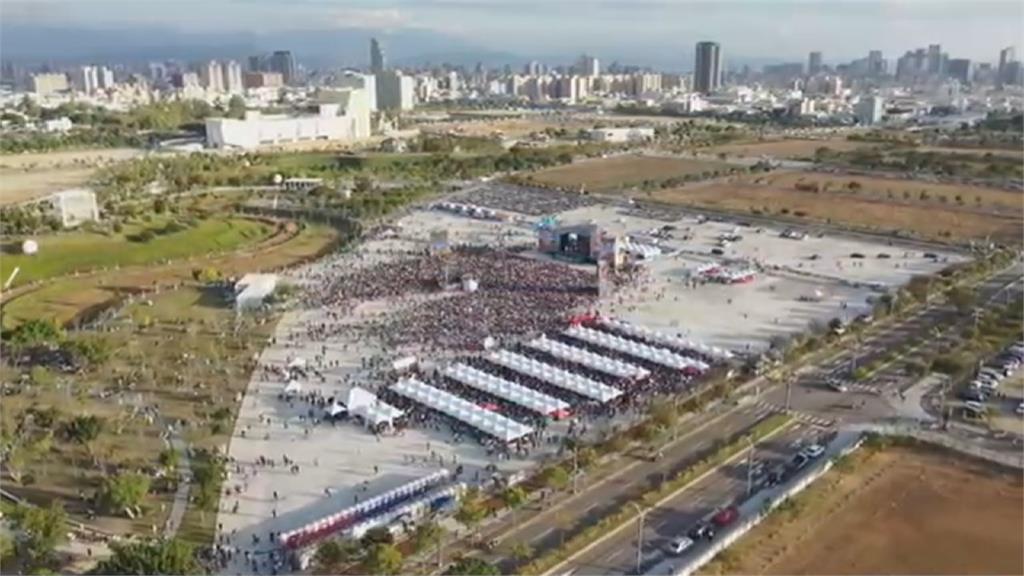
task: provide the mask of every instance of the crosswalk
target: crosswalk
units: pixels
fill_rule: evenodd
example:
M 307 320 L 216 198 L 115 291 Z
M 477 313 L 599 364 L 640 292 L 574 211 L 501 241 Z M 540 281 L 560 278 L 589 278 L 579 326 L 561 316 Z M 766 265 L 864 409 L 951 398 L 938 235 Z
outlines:
M 799 411 L 790 410 L 789 414 L 798 422 L 821 428 L 830 428 L 837 422 L 833 419 L 827 418 Z M 752 404 L 753 409 L 758 413 L 786 413 L 784 407 L 759 399 Z

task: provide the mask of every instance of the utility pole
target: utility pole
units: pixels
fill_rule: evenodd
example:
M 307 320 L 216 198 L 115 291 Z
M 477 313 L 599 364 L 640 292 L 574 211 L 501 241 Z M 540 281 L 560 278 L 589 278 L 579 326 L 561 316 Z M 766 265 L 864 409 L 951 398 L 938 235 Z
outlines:
M 754 462 L 755 446 L 752 439 L 748 437 L 747 439 L 750 450 L 748 457 L 747 490 L 747 496 L 753 493 L 753 470 Z
M 639 513 L 638 520 L 637 546 L 636 567 L 636 574 L 641 574 L 642 560 L 643 533 L 645 517 L 648 510 L 642 509 L 639 505 L 631 501 L 631 505 L 635 507 Z
M 788 413 L 790 412 L 791 400 L 792 377 L 788 377 L 786 381 L 786 391 L 785 412 Z
M 444 533 L 443 531 L 438 535 L 437 544 L 437 567 L 439 571 L 443 567 L 443 557 L 442 552 Z
M 573 484 L 572 489 L 574 495 L 578 493 L 578 479 L 579 475 L 578 464 L 578 444 L 574 443 L 573 448 Z

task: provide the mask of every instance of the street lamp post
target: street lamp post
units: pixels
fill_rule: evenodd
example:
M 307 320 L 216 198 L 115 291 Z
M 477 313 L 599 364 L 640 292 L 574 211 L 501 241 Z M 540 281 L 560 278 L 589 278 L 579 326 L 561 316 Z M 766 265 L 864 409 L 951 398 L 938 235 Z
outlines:
M 750 451 L 748 457 L 747 486 L 747 495 L 749 496 L 753 491 L 753 472 L 755 447 L 753 439 L 748 437 L 747 439 Z
M 642 558 L 643 533 L 645 517 L 646 513 L 650 510 L 641 508 L 636 502 L 630 502 L 631 505 L 635 507 L 639 515 L 638 518 L 637 546 L 636 565 L 636 574 L 641 574 Z

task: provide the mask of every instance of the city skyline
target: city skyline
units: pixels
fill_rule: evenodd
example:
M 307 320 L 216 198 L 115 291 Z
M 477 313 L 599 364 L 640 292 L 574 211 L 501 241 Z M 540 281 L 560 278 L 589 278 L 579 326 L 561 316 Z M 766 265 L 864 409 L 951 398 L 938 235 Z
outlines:
M 891 60 L 911 46 L 941 43 L 948 53 L 978 61 L 996 61 L 1000 49 L 1020 44 L 1020 23 L 1024 18 L 1024 8 L 1020 3 L 997 0 L 983 1 L 904 2 L 875 0 L 862 2 L 790 1 L 709 3 L 648 0 L 627 3 L 599 1 L 585 5 L 575 0 L 536 3 L 536 10 L 510 0 L 388 0 L 383 2 L 312 0 L 284 3 L 278 0 L 211 0 L 202 4 L 203 10 L 181 10 L 181 3 L 158 0 L 130 3 L 119 0 L 10 0 L 5 3 L 3 29 L 27 25 L 80 28 L 158 27 L 189 34 L 246 32 L 257 36 L 299 30 L 376 31 L 391 35 L 431 32 L 521 57 L 569 55 L 585 49 L 601 59 L 644 62 L 648 58 L 662 59 L 677 52 L 681 61 L 691 59 L 694 42 L 713 38 L 732 58 L 764 57 L 805 62 L 809 51 L 822 51 L 827 64 L 862 56 L 870 50 L 880 50 Z M 565 27 L 565 18 L 571 16 L 573 25 Z

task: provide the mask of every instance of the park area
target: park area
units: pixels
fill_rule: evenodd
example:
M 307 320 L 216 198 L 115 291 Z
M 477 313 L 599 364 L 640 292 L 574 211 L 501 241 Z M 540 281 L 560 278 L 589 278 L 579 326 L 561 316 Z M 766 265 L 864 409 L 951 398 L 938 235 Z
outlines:
M 815 221 L 850 225 L 864 230 L 910 234 L 931 239 L 991 238 L 1016 241 L 1020 236 L 1022 222 L 1020 193 L 968 185 L 956 185 L 857 175 L 839 175 L 790 171 L 737 177 L 729 180 L 650 192 L 650 198 L 661 202 L 763 215 L 781 215 Z
M 1019 473 L 956 453 L 925 446 L 868 447 L 840 461 L 835 468 L 719 556 L 704 573 L 729 574 L 1024 574 L 1021 544 L 1024 539 L 1024 487 Z
M 633 155 L 623 155 L 607 158 L 598 158 L 543 170 L 531 175 L 531 182 L 552 186 L 576 189 L 582 188 L 588 191 L 602 192 L 643 185 L 646 181 L 659 182 L 670 179 L 711 173 L 732 167 L 726 163 L 706 160 L 682 158 Z
M 92 274 L 57 278 L 41 285 L 23 287 L 21 291 L 8 293 L 3 309 L 3 327 L 9 328 L 25 320 L 43 318 L 65 324 L 105 309 L 121 298 L 154 290 L 158 287 L 176 286 L 193 280 L 193 271 L 199 268 L 213 268 L 227 276 L 236 276 L 247 272 L 275 270 L 314 258 L 333 244 L 339 238 L 336 230 L 322 226 L 299 226 L 292 223 L 282 224 L 276 227 L 258 221 L 246 221 L 267 230 L 268 234 L 256 237 L 247 245 L 236 245 L 233 253 L 222 250 L 210 255 L 202 256 L 200 252 L 187 259 L 180 259 L 166 263 L 167 258 L 149 261 L 151 265 L 120 269 L 110 269 Z

